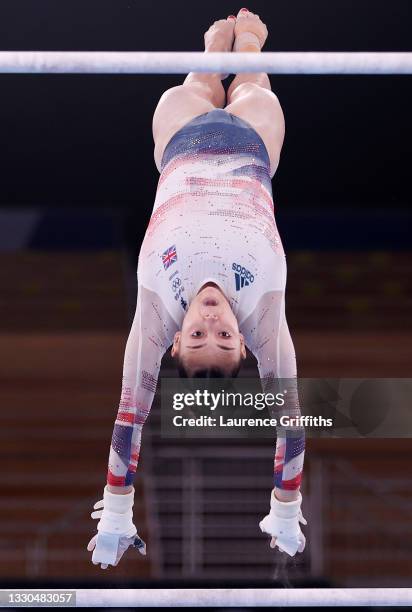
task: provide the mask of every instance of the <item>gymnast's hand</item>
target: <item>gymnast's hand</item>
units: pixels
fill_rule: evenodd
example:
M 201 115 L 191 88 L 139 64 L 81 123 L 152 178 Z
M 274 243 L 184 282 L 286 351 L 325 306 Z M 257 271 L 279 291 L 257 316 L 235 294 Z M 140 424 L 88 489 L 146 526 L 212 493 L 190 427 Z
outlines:
M 271 508 L 269 514 L 265 516 L 259 524 L 261 531 L 271 536 L 270 547 L 273 548 L 277 547 L 291 556 L 295 556 L 296 552 L 302 553 L 305 547 L 306 539 L 300 528 L 300 523 L 306 525 L 307 521 L 303 516 L 300 508 L 302 501 L 302 497 L 300 491 L 298 499 L 290 502 L 282 502 L 275 497 L 274 491 L 272 491 L 270 504 Z
M 92 561 L 96 566 L 100 563 L 102 569 L 107 569 L 108 565 L 116 566 L 127 549 L 131 546 L 137 549 L 141 555 L 146 555 L 146 546 L 143 540 L 138 536 L 136 528 L 133 522 L 133 515 L 132 510 L 134 494 L 134 487 L 128 494 L 116 494 L 109 492 L 106 485 L 104 492 L 104 498 L 94 504 L 95 511 L 91 513 L 91 518 L 100 519 L 97 527 L 98 533 L 92 537 L 87 546 L 88 551 L 93 551 Z

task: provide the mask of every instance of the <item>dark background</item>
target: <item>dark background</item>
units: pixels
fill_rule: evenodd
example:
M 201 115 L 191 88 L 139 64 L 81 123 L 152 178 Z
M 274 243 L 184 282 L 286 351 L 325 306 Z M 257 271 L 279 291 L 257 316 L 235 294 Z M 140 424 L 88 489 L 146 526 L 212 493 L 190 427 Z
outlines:
M 10 205 L 139 207 L 148 216 L 153 202 L 158 176 L 153 160 L 151 118 L 159 97 L 166 88 L 182 82 L 180 75 L 90 76 L 1 75 L 0 79 L 1 95 L 0 203 Z M 412 79 L 408 76 L 362 77 L 271 76 L 272 85 L 282 104 L 286 119 L 286 138 L 280 165 L 274 181 L 275 203 L 280 211 L 311 206 L 324 209 L 349 205 L 363 208 L 410 207 L 411 114 Z M 202 51 L 204 32 L 214 20 L 236 12 L 242 6 L 233 1 L 183 2 L 139 2 L 131 0 L 2 0 L 0 7 L 0 47 L 4 50 L 105 50 Z M 249 1 L 248 8 L 260 15 L 270 28 L 265 51 L 411 51 L 411 6 L 409 1 L 388 1 L 294 0 L 286 2 Z

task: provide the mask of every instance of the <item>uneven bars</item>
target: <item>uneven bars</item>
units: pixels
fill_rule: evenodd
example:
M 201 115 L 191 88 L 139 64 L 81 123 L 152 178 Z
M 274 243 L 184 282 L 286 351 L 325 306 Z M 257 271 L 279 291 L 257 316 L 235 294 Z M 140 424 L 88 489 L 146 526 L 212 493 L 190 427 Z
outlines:
M 190 606 L 194 607 L 211 606 L 235 606 L 239 607 L 250 606 L 292 607 L 297 606 L 309 607 L 342 606 L 412 606 L 412 589 L 408 588 L 255 588 L 230 589 L 226 588 L 203 589 L 199 588 L 161 588 L 157 589 L 149 588 L 146 589 L 77 589 L 77 606 L 91 607 L 148 606 Z
M 154 607 L 158 606 L 171 607 L 179 606 L 188 607 L 222 606 L 231 607 L 260 606 L 281 607 L 299 607 L 374 606 L 412 606 L 412 589 L 401 587 L 391 588 L 242 588 L 154 588 L 87 589 L 75 588 L 57 589 L 53 588 L 41 589 L 0 589 L 0 608 L 9 606 L 11 593 L 52 593 L 71 595 L 71 605 L 75 607 Z
M 52 73 L 151 74 L 186 74 L 190 72 L 210 72 L 235 74 L 245 72 L 265 72 L 271 74 L 387 74 L 412 74 L 412 53 L 408 52 L 269 52 L 257 53 L 185 52 L 139 52 L 35 51 L 1 51 L 0 56 L 0 73 L 25 73 L 48 74 Z

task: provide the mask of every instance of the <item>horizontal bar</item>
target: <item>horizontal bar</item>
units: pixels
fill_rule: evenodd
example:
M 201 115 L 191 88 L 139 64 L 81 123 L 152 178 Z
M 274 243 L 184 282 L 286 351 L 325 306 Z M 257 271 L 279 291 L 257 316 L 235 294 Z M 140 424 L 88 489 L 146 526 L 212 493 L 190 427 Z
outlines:
M 129 589 L 117 588 L 115 589 L 76 589 L 75 607 L 146 607 L 163 606 L 168 607 L 251 606 L 293 607 L 358 606 L 410 606 L 412 602 L 412 588 L 406 588 L 243 588 L 204 588 L 146 588 Z M 7 589 L 8 593 L 40 592 L 44 591 L 61 593 L 73 589 L 48 589 Z M 5 601 L 6 590 L 0 589 L 0 608 L 8 605 Z
M 316 589 L 312 588 L 292 589 L 255 588 L 233 589 L 216 588 L 212 589 L 169 589 L 77 589 L 77 606 L 91 607 L 120 606 L 140 607 L 145 606 L 194 606 L 198 607 L 213 606 L 295 606 L 313 607 L 318 606 L 401 606 L 412 605 L 412 588 L 354 588 L 350 589 L 328 588 Z
M 265 52 L 261 53 L 179 52 L 84 52 L 2 51 L 0 55 L 0 73 L 35 73 L 39 74 L 60 73 L 146 74 L 185 74 L 191 72 L 215 72 L 219 73 L 266 72 L 272 74 L 412 74 L 412 53 L 402 52 Z

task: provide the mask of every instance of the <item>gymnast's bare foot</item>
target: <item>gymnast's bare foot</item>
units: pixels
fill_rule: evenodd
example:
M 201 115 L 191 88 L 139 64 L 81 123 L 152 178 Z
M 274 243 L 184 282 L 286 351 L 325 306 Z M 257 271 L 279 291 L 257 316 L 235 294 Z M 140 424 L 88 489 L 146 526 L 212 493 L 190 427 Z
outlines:
M 235 27 L 235 36 L 234 51 L 239 52 L 259 52 L 263 46 L 268 36 L 268 31 L 266 26 L 261 20 L 259 15 L 253 13 L 244 8 L 238 12 Z
M 232 48 L 234 40 L 234 30 L 236 22 L 236 16 L 230 16 L 226 19 L 219 20 L 214 22 L 204 36 L 205 44 L 205 51 L 210 52 L 225 52 L 232 51 Z

